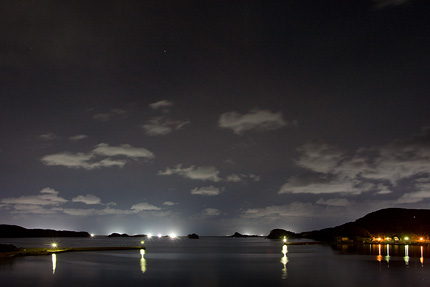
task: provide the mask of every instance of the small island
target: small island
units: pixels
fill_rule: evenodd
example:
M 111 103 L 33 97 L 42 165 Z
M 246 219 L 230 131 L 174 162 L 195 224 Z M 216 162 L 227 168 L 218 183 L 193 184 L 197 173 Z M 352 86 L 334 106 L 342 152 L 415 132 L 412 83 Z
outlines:
M 262 237 L 258 235 L 245 235 L 238 232 L 235 232 L 234 234 L 229 237 L 238 238 L 243 238 L 258 237 Z
M 193 233 L 194 234 L 188 234 L 187 237 L 189 239 L 199 239 L 199 236 L 197 234 Z
M 129 235 L 125 233 L 121 234 L 117 233 L 113 233 L 107 236 L 111 238 L 114 237 L 147 237 L 147 235 L 141 234 L 133 235 Z

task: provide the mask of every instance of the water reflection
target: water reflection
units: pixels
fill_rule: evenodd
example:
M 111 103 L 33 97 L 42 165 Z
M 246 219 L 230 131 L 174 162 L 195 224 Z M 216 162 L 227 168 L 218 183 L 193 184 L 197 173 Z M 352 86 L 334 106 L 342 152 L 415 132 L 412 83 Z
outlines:
M 404 259 L 406 267 L 407 266 L 409 266 L 409 258 L 410 260 L 409 253 L 409 245 L 405 245 L 405 254 Z
M 424 261 L 423 252 L 423 246 L 421 246 L 420 249 L 421 253 L 420 260 L 421 265 L 423 265 Z
M 288 248 L 286 244 L 284 244 L 282 250 L 283 256 L 281 260 L 282 265 L 283 263 L 282 275 L 282 279 L 286 279 L 287 277 L 287 266 L 288 260 L 287 256 Z
M 334 249 L 341 252 L 343 254 L 363 254 L 370 255 L 374 256 L 374 259 L 381 264 L 386 263 L 388 267 L 392 267 L 392 263 L 396 263 L 400 260 L 406 267 L 410 267 L 412 264 L 420 262 L 423 267 L 424 261 L 424 255 L 430 254 L 430 245 L 402 244 L 380 244 L 357 244 L 339 245 L 333 246 Z
M 55 274 L 57 262 L 57 258 L 55 253 L 53 253 L 52 256 L 52 273 Z
M 390 245 L 388 243 L 386 247 L 387 249 L 385 258 L 386 260 L 389 268 L 390 252 L 389 254 L 390 249 Z
M 378 252 L 377 261 L 381 262 L 382 261 L 381 248 L 381 244 L 379 244 L 378 247 Z
M 140 264 L 141 272 L 144 273 L 146 272 L 146 259 L 144 258 L 145 252 L 145 250 L 144 249 L 140 249 L 141 258 L 140 260 Z

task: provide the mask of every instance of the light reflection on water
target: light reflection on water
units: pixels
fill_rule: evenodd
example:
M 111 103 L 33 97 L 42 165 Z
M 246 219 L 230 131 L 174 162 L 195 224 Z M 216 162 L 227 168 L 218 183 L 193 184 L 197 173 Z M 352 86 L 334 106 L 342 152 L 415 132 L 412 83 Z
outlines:
M 281 263 L 283 264 L 282 275 L 282 279 L 286 279 L 287 277 L 287 266 L 288 260 L 287 256 L 288 248 L 286 244 L 284 244 L 282 248 L 283 258 L 282 256 Z
M 140 253 L 141 257 L 140 262 L 140 268 L 142 273 L 145 273 L 146 271 L 146 259 L 144 257 L 145 253 L 145 249 L 140 249 Z
M 198 240 L 179 239 L 174 241 L 146 240 L 146 249 L 113 251 L 102 251 L 59 253 L 48 256 L 31 256 L 18 258 L 8 263 L 0 263 L 0 278 L 1 286 L 74 286 L 78 285 L 93 286 L 135 286 L 139 285 L 158 286 L 274 286 L 357 286 L 369 285 L 381 287 L 396 286 L 425 286 L 430 280 L 430 266 L 424 265 L 424 257 L 430 253 L 427 246 L 405 246 L 383 245 L 343 246 L 338 249 L 327 245 L 284 245 L 282 241 L 272 241 L 264 239 L 254 239 L 206 238 L 202 237 Z
M 55 253 L 54 253 L 51 255 L 52 259 L 52 274 L 55 274 L 57 262 L 57 258 Z

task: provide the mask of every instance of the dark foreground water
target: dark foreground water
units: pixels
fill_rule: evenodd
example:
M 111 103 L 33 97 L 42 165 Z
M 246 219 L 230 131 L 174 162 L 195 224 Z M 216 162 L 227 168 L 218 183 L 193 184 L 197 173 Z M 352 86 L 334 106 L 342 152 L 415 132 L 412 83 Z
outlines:
M 0 262 L 0 286 L 104 286 L 278 286 L 391 286 L 430 286 L 430 259 L 430 248 L 425 246 L 363 245 L 358 247 L 319 245 L 290 245 L 285 248 L 281 241 L 273 241 L 261 238 L 225 238 L 203 237 L 197 240 L 183 238 L 172 240 L 168 238 L 145 240 L 146 254 L 141 254 L 140 250 L 61 253 L 47 256 L 28 256 Z M 140 244 L 140 239 L 130 238 L 96 238 L 86 239 L 60 239 L 60 246 L 70 247 L 79 246 L 132 246 Z M 39 238 L 37 239 L 0 239 L 0 243 L 11 243 L 21 247 L 47 247 L 52 240 Z

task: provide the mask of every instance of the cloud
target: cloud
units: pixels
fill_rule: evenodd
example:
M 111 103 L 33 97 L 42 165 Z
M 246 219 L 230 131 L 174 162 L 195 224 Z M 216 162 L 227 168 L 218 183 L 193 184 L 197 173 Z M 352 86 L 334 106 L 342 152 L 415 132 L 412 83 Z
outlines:
M 179 175 L 185 178 L 206 181 L 212 181 L 217 182 L 221 180 L 218 175 L 219 174 L 219 170 L 212 166 L 198 167 L 193 165 L 187 168 L 183 168 L 181 164 L 179 164 L 173 168 L 168 168 L 164 171 L 159 171 L 157 175 L 175 175 L 173 174 Z
M 53 140 L 57 138 L 57 136 L 53 133 L 46 133 L 48 134 L 43 134 L 39 136 L 40 139 L 47 140 Z
M 192 191 L 191 189 L 191 194 L 196 195 L 215 196 L 220 194 L 222 190 L 221 188 L 215 187 L 211 185 L 212 186 L 210 186 L 195 188 Z
M 40 191 L 40 194 L 38 195 L 23 196 L 14 198 L 6 198 L 1 200 L 2 206 L 4 208 L 12 208 L 12 213 L 37 214 L 53 214 L 57 212 L 55 208 L 69 201 L 57 195 L 59 192 L 51 188 L 47 187 Z
M 155 110 L 162 108 L 165 108 L 173 106 L 173 102 L 171 101 L 165 100 L 162 100 L 152 103 L 148 106 L 151 106 L 149 107 Z
M 106 113 L 99 113 L 93 116 L 94 119 L 98 121 L 105 122 L 111 119 L 111 118 L 118 117 L 125 118 L 127 115 L 127 111 L 120 109 L 114 109 L 110 112 Z
M 202 215 L 206 217 L 210 217 L 217 216 L 221 215 L 221 211 L 219 209 L 213 208 L 207 208 L 202 211 Z
M 343 198 L 334 198 L 325 200 L 321 198 L 315 203 L 322 205 L 335 206 L 348 206 L 352 204 L 352 202 L 347 199 Z
M 6 198 L 1 200 L 1 203 L 7 204 L 26 205 L 52 206 L 57 206 L 67 202 L 68 200 L 58 196 L 59 192 L 51 188 L 47 187 L 40 191 L 40 195 L 32 196 L 23 196 L 15 198 Z
M 78 141 L 89 137 L 87 135 L 79 134 L 81 135 L 77 135 L 69 137 L 69 140 L 76 141 Z
M 144 148 L 136 148 L 126 144 L 118 146 L 110 146 L 104 143 L 101 143 L 94 148 L 90 153 L 73 153 L 65 152 L 43 156 L 41 160 L 45 165 L 52 166 L 61 166 L 78 169 L 81 168 L 91 170 L 106 167 L 111 167 L 116 166 L 121 168 L 126 164 L 126 160 L 120 159 L 114 159 L 108 158 L 100 159 L 100 156 L 121 156 L 133 159 L 144 158 L 150 159 L 155 157 L 153 153 Z
M 408 2 L 410 2 L 410 0 L 373 0 L 374 3 L 375 1 L 375 7 L 376 9 L 380 9 L 385 8 L 391 6 L 397 6 L 402 5 Z
M 319 214 L 321 210 L 319 207 L 315 206 L 310 203 L 297 202 L 293 202 L 286 205 L 274 205 L 261 208 L 256 208 L 245 210 L 242 215 L 242 217 L 249 218 L 266 218 L 277 219 L 289 217 L 307 217 L 314 214 Z
M 137 212 L 145 211 L 149 211 L 160 210 L 160 208 L 158 207 L 145 202 L 141 202 L 143 203 L 134 204 L 131 208 L 131 210 L 133 210 Z
M 101 204 L 101 199 L 98 197 L 94 195 L 88 194 L 84 195 L 80 195 L 72 199 L 72 202 L 79 202 L 84 203 L 89 205 L 100 204 Z
M 263 110 L 254 110 L 242 115 L 236 112 L 230 112 L 224 113 L 220 115 L 218 123 L 219 127 L 229 129 L 233 131 L 236 134 L 240 135 L 247 131 L 262 131 L 273 130 L 281 128 L 287 125 L 287 122 L 283 120 L 282 112 L 272 113 L 271 111 Z
M 403 194 L 399 199 L 398 197 L 397 203 L 415 203 L 420 202 L 424 200 L 430 199 L 430 179 L 428 178 L 422 178 L 416 180 L 416 187 L 417 191 Z
M 37 205 L 21 204 L 17 204 L 13 206 L 13 211 L 10 213 L 19 214 L 36 214 L 41 215 L 54 214 L 58 213 L 56 209 L 51 207 L 51 208 L 45 206 Z
M 69 208 L 65 208 L 61 211 L 65 214 L 75 216 L 89 216 L 98 214 L 96 209 L 83 209 Z
M 145 131 L 147 135 L 154 136 L 165 135 L 169 134 L 175 130 L 179 130 L 180 129 L 184 126 L 190 123 L 189 121 L 173 121 L 168 119 L 164 117 L 155 117 L 151 119 L 145 124 L 141 126 Z
M 171 206 L 179 204 L 174 202 L 168 201 L 167 201 L 162 204 L 169 206 Z
M 316 172 L 327 173 L 332 172 L 335 167 L 340 163 L 344 156 L 344 152 L 333 146 L 331 146 L 323 142 L 314 141 L 308 143 L 297 149 L 302 155 L 296 162 L 297 165 L 303 168 L 311 170 Z
M 299 193 L 318 194 L 342 193 L 345 194 L 359 194 L 363 192 L 371 190 L 372 188 L 376 188 L 374 184 L 367 183 L 357 180 L 353 180 L 318 174 L 312 173 L 313 174 L 308 174 L 290 177 L 287 183 L 282 186 L 278 193 L 281 194 L 295 194 Z
M 125 144 L 118 146 L 108 146 L 110 145 L 103 143 L 101 143 L 94 148 L 96 149 L 93 149 L 93 153 L 100 155 L 111 156 L 125 156 L 131 158 L 146 158 L 150 159 L 155 157 L 153 153 L 148 150 L 144 148 L 136 148 L 131 146 L 127 144 Z
M 95 169 L 103 167 L 109 167 L 116 166 L 121 168 L 125 165 L 126 161 L 122 160 L 117 160 L 105 159 L 98 161 L 94 161 L 90 162 L 94 156 L 93 154 L 74 153 L 63 152 L 65 153 L 59 153 L 45 156 L 40 159 L 45 165 L 52 166 L 62 166 L 70 168 L 77 168 L 75 169 L 81 168 L 89 170 Z
M 68 215 L 75 216 L 93 216 L 100 215 L 98 216 L 119 215 L 125 215 L 134 214 L 138 212 L 133 210 L 114 209 L 114 208 L 107 207 L 103 209 L 96 209 L 92 208 L 90 209 L 86 209 L 80 208 L 82 209 L 74 208 L 65 208 L 61 210 L 63 213 Z
M 99 197 L 89 194 L 76 196 L 70 201 L 58 196 L 59 192 L 51 188 L 48 187 L 41 190 L 39 195 L 24 196 L 13 198 L 5 198 L 0 201 L 0 208 L 8 210 L 12 213 L 23 214 L 38 214 L 42 215 L 51 214 L 59 214 L 61 213 L 73 216 L 93 216 L 98 215 L 102 216 L 111 215 L 131 215 L 143 212 L 156 212 L 162 209 L 146 202 L 143 202 L 132 205 L 130 209 L 118 209 L 110 207 L 116 203 L 108 203 L 105 208 L 101 209 L 89 208 L 75 208 L 70 206 L 76 203 L 84 203 L 88 205 L 93 205 L 102 204 Z M 168 214 L 165 212 L 154 213 L 154 215 L 162 216 Z
M 259 181 L 261 177 L 254 174 L 248 174 L 250 175 L 242 174 L 232 174 L 226 177 L 228 178 L 224 179 L 229 182 L 242 182 L 247 179 L 250 179 L 254 181 Z
M 406 193 L 401 196 L 397 201 L 397 203 L 415 203 L 423 201 L 423 200 L 430 199 L 430 188 L 429 190 L 425 190 L 414 192 Z
M 300 155 L 295 164 L 307 171 L 302 174 L 291 176 L 287 182 L 280 188 L 279 193 L 311 193 L 315 194 L 330 193 L 340 193 L 354 195 L 366 192 L 372 192 L 379 195 L 389 194 L 393 193 L 392 188 L 398 186 L 399 182 L 406 179 L 425 178 L 430 175 L 430 137 L 429 128 L 424 128 L 421 133 L 404 140 L 397 140 L 386 145 L 369 148 L 362 148 L 351 153 L 347 153 L 338 148 L 322 142 L 310 142 L 297 149 Z M 410 194 L 400 199 L 404 201 L 417 200 L 424 197 L 420 194 Z M 412 189 L 421 190 L 420 183 L 416 181 Z

